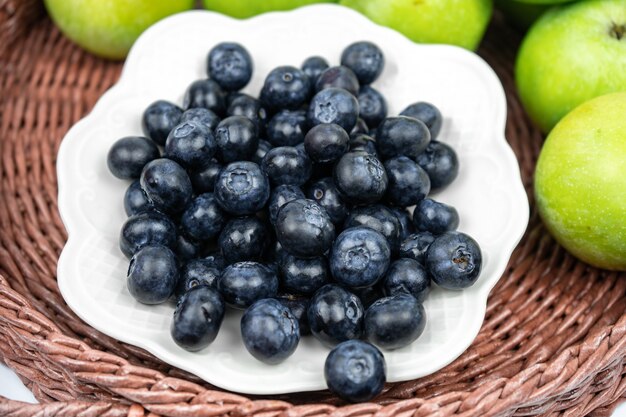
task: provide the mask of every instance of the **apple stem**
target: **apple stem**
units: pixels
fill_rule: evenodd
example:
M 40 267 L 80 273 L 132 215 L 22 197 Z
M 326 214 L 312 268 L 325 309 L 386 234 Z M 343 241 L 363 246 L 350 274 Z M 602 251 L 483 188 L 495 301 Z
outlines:
M 620 40 L 625 37 L 626 37 L 626 24 L 619 25 L 619 24 L 613 22 L 609 31 L 610 35 L 618 40 Z

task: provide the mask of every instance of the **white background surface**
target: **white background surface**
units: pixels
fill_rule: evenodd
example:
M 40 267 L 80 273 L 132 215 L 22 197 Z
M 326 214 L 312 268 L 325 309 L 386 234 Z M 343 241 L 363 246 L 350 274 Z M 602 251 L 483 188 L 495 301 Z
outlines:
M 11 399 L 30 402 L 36 402 L 33 396 L 12 371 L 4 365 L 0 364 L 0 395 Z M 625 403 L 618 407 L 612 417 L 626 417 L 626 403 Z

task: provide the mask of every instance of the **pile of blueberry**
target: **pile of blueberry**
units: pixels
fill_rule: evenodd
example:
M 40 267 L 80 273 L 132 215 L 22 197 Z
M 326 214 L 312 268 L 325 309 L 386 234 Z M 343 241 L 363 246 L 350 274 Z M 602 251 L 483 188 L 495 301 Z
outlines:
M 370 42 L 356 42 L 343 50 L 340 66 L 330 67 L 322 57 L 310 57 L 300 67 L 280 66 L 268 73 L 258 99 L 238 91 L 249 83 L 254 67 L 249 52 L 237 43 L 221 43 L 211 50 L 207 59 L 208 78 L 193 82 L 185 93 L 182 107 L 167 101 L 155 101 L 143 113 L 142 126 L 146 137 L 125 137 L 115 142 L 108 155 L 108 166 L 115 177 L 132 180 L 123 200 L 128 217 L 120 233 L 120 249 L 130 260 L 127 278 L 128 291 L 141 303 L 158 305 L 174 297 L 177 301 L 170 332 L 177 345 L 192 352 L 203 349 L 216 338 L 227 306 L 245 311 L 240 322 L 244 347 L 258 360 L 275 365 L 293 354 L 302 336 L 310 334 L 332 349 L 324 366 L 328 388 L 348 401 L 365 401 L 380 393 L 386 380 L 384 358 L 376 346 L 388 350 L 402 348 L 420 337 L 427 319 L 423 305 L 433 281 L 442 288 L 456 290 L 471 286 L 479 277 L 482 262 L 480 247 L 471 237 L 456 231 L 460 219 L 455 208 L 428 198 L 429 192 L 449 185 L 458 174 L 458 160 L 453 148 L 435 140 L 443 123 L 439 109 L 424 101 L 410 105 L 397 117 L 387 117 L 386 99 L 370 85 L 382 72 L 385 60 L 380 49 Z

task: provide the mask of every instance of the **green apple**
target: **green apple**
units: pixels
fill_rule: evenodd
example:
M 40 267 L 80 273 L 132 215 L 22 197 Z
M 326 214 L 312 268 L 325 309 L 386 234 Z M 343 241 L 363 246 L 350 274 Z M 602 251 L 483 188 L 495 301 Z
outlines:
M 340 4 L 350 7 L 364 14 L 376 23 L 393 28 L 416 42 L 429 43 L 441 43 L 457 45 L 472 50 L 476 49 L 482 38 L 492 13 L 492 0 L 341 0 Z
M 626 5 L 624 0 L 597 0 L 595 1 L 584 1 L 550 9 L 532 26 L 524 40 L 518 54 L 516 65 L 516 82 L 523 103 L 530 116 L 543 131 L 547 132 L 566 114 L 578 105 L 594 97 L 612 92 L 626 90 Z
M 270 11 L 287 10 L 294 9 L 301 6 L 318 3 L 336 3 L 338 0 L 203 0 L 203 4 L 206 9 L 214 11 L 238 18 L 246 18 Z
M 53 21 L 67 37 L 85 49 L 97 55 L 112 59 L 120 59 L 125 57 L 133 43 L 146 28 L 161 19 L 175 13 L 191 9 L 194 4 L 194 0 L 169 0 L 165 1 L 145 0 L 45 0 L 46 7 Z
M 526 3 L 527 2 L 512 0 L 495 0 L 495 7 L 503 12 L 507 20 L 519 29 L 525 30 L 529 28 L 541 15 L 544 12 L 550 7 L 550 5 Z
M 597 267 L 614 270 L 626 270 L 626 91 L 602 96 L 584 103 L 564 117 L 550 133 L 541 151 L 535 174 L 535 192 L 538 209 L 548 229 L 561 245 L 578 258 Z

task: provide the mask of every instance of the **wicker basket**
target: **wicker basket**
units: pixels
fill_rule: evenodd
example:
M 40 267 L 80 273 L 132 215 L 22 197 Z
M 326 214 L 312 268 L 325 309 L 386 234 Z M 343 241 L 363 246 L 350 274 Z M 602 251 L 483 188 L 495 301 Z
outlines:
M 626 394 L 626 275 L 596 270 L 572 258 L 548 236 L 533 208 L 529 228 L 512 257 L 504 276 L 490 295 L 486 319 L 476 340 L 460 358 L 436 374 L 421 379 L 388 385 L 376 403 L 347 405 L 326 392 L 304 393 L 268 398 L 248 398 L 218 390 L 188 374 L 164 364 L 143 350 L 115 341 L 81 322 L 63 302 L 55 280 L 56 261 L 67 237 L 56 208 L 55 158 L 60 141 L 69 127 L 88 112 L 100 95 L 118 79 L 122 64 L 98 60 L 69 43 L 42 14 L 40 2 L 32 0 L 0 0 L 0 165 L 1 169 L 0 232 L 0 359 L 16 371 L 42 404 L 32 405 L 0 399 L 0 415 L 91 416 L 162 416 L 299 417 L 314 416 L 361 417 L 552 415 L 607 415 Z M 524 181 L 532 204 L 532 172 L 543 138 L 522 112 L 512 78 L 512 64 L 520 37 L 496 16 L 479 53 L 492 65 L 506 88 L 509 114 L 506 135 L 519 160 Z

